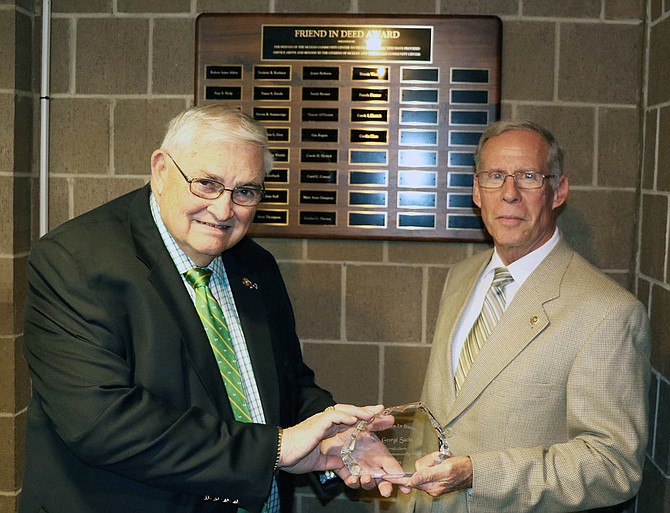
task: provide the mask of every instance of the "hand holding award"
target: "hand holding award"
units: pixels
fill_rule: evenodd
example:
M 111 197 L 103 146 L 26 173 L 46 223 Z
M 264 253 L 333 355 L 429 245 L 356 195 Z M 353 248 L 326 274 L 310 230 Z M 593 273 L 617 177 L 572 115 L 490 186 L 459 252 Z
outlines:
M 426 455 L 438 451 L 437 464 L 450 456 L 448 442 L 444 431 L 428 408 L 423 403 L 417 402 L 387 408 L 370 420 L 359 422 L 341 449 L 341 459 L 351 474 L 357 476 L 368 475 L 401 484 L 408 482 L 415 470 L 415 462 Z M 393 423 L 389 423 L 389 416 L 393 417 Z

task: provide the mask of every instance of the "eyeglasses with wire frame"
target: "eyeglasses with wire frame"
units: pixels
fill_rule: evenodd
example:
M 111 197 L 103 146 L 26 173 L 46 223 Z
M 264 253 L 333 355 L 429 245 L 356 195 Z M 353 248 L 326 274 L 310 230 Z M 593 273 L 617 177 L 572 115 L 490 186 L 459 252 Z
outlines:
M 536 189 L 542 187 L 545 179 L 554 177 L 556 175 L 547 175 L 534 171 L 520 171 L 510 174 L 497 171 L 483 171 L 476 173 L 479 186 L 483 188 L 494 189 L 502 187 L 508 177 L 512 177 L 516 185 L 520 189 Z
M 258 205 L 262 199 L 265 193 L 264 189 L 252 185 L 238 186 L 232 189 L 226 188 L 221 182 L 207 178 L 189 178 L 183 171 L 171 155 L 166 153 L 188 184 L 190 192 L 196 196 L 204 199 L 213 200 L 217 199 L 226 191 L 231 192 L 231 199 L 234 204 L 241 206 L 249 207 Z

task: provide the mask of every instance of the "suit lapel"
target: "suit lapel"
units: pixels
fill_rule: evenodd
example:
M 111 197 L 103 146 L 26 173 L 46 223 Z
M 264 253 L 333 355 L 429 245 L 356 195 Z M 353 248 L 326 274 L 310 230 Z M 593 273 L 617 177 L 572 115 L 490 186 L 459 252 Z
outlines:
M 191 299 L 162 240 L 152 217 L 149 205 L 149 186 L 145 186 L 136 196 L 129 210 L 130 226 L 138 257 L 149 269 L 148 279 L 159 295 L 178 326 L 186 352 L 191 361 L 196 373 L 218 412 L 227 412 L 232 418 L 232 411 L 215 361 L 212 357 L 207 339 Z
M 450 422 L 466 409 L 512 360 L 518 356 L 550 323 L 544 305 L 560 296 L 560 284 L 573 253 L 571 249 L 561 240 L 557 245 L 528 278 L 519 290 L 496 326 L 489 339 L 482 348 L 463 386 L 449 411 L 447 422 Z
M 463 262 L 450 272 L 445 283 L 439 316 L 437 320 L 427 375 L 423 396 L 426 403 L 438 420 L 444 421 L 447 417 L 456 398 L 452 365 L 452 342 L 458 322 L 473 291 L 478 277 L 491 257 L 493 251 L 487 251 Z
M 244 252 L 245 240 L 224 254 L 223 259 L 249 353 L 259 393 L 267 423 L 278 423 L 280 414 L 279 407 L 278 384 L 278 378 L 272 343 L 272 335 L 268 320 L 265 298 L 266 294 L 272 294 L 273 290 L 268 290 L 269 284 L 261 280 L 256 270 L 251 265 L 245 265 Z

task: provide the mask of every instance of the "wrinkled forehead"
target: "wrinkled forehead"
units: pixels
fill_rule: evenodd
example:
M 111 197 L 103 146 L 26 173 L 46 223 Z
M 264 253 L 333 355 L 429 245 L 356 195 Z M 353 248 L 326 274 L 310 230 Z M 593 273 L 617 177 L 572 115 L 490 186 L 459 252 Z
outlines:
M 548 165 L 548 145 L 541 135 L 529 130 L 510 130 L 489 139 L 483 147 L 481 158 L 483 169 L 514 166 L 532 169 L 545 170 Z

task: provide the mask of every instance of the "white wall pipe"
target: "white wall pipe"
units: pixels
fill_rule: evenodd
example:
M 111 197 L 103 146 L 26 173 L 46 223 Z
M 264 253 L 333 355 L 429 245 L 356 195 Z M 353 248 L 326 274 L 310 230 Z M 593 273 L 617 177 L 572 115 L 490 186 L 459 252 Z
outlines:
M 42 0 L 42 35 L 40 109 L 40 139 L 39 202 L 39 236 L 43 235 L 48 231 L 49 225 L 48 199 L 49 155 L 49 127 L 50 59 L 51 0 Z

